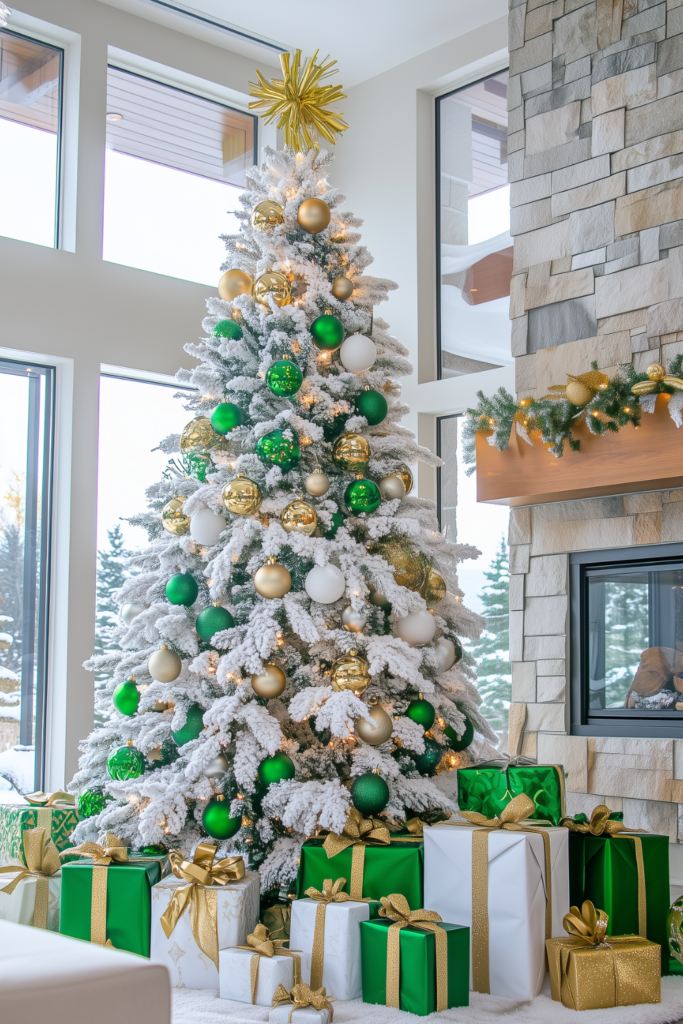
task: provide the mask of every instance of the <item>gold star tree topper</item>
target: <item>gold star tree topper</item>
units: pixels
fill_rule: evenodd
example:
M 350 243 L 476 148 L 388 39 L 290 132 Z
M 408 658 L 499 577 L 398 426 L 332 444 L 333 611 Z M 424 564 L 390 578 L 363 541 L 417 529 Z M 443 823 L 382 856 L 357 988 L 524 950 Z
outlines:
M 263 114 L 267 124 L 277 118 L 277 127 L 285 131 L 285 145 L 299 151 L 305 152 L 312 148 L 319 148 L 319 136 L 335 145 L 335 134 L 339 134 L 349 127 L 342 117 L 326 108 L 330 104 L 346 97 L 341 86 L 319 84 L 325 79 L 336 73 L 332 69 L 337 62 L 328 58 L 322 63 L 316 63 L 319 50 L 308 61 L 303 69 L 301 65 L 301 50 L 297 50 L 292 61 L 289 53 L 280 54 L 280 59 L 284 78 L 272 79 L 269 85 L 260 72 L 256 71 L 260 84 L 250 83 L 251 95 L 257 99 L 249 104 L 250 109 L 264 109 Z

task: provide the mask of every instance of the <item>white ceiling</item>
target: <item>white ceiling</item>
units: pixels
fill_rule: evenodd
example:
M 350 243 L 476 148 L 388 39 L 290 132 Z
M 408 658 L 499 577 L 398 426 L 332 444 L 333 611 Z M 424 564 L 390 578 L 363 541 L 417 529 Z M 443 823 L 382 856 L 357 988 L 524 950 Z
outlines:
M 164 5 L 148 0 L 100 0 L 109 4 L 237 51 L 277 66 L 277 53 L 170 10 L 174 7 L 199 14 L 287 49 L 299 47 L 307 57 L 319 48 L 321 58 L 329 54 L 338 61 L 341 82 L 347 87 L 355 85 L 455 37 L 466 33 L 507 13 L 508 0 L 347 0 L 344 4 L 306 0 L 258 0 L 254 3 L 233 0 L 164 0 Z

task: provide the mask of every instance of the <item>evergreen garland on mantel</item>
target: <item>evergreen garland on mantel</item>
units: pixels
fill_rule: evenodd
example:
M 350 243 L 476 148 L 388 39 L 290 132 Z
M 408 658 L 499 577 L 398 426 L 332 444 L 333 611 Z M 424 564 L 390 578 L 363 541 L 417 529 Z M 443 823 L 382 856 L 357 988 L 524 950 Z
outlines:
M 651 364 L 644 373 L 637 373 L 631 364 L 621 364 L 616 375 L 611 379 L 597 370 L 597 363 L 593 362 L 591 371 L 576 377 L 569 376 L 568 385 L 553 385 L 542 399 L 527 397 L 518 402 L 502 387 L 491 398 L 478 391 L 479 404 L 473 409 L 468 409 L 463 434 L 464 461 L 469 464 L 468 475 L 474 472 L 476 459 L 475 438 L 478 431 L 488 431 L 487 442 L 501 451 L 507 449 L 513 427 L 524 440 L 531 444 L 530 433 L 536 432 L 557 458 L 563 457 L 565 440 L 572 451 L 580 451 L 580 441 L 572 433 L 573 427 L 582 419 L 593 434 L 615 433 L 629 423 L 638 428 L 642 411 L 654 413 L 657 395 L 661 393 L 674 396 L 668 406 L 671 417 L 679 428 L 683 423 L 683 379 L 679 376 L 683 370 L 683 355 L 678 355 L 671 363 L 667 372 L 659 363 Z

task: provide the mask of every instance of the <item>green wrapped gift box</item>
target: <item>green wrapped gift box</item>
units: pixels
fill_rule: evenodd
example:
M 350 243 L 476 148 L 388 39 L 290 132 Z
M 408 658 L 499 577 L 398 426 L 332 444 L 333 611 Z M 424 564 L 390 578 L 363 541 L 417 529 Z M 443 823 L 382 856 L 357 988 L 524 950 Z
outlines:
M 151 889 L 162 877 L 162 859 L 149 859 L 142 863 L 112 863 L 107 868 L 106 907 L 106 938 L 115 948 L 150 957 Z M 81 860 L 64 864 L 62 871 L 60 930 L 63 934 L 87 941 L 91 940 L 92 881 L 94 868 L 91 861 Z
M 522 793 L 528 795 L 536 804 L 536 811 L 531 818 L 549 820 L 556 827 L 565 815 L 565 775 L 562 765 L 508 764 L 501 761 L 487 763 L 470 768 L 458 769 L 458 799 L 460 811 L 477 811 L 489 818 L 497 817 L 512 798 Z
M 423 843 L 392 839 L 391 844 L 378 846 L 368 845 L 365 850 L 362 896 L 377 900 L 388 893 L 402 893 L 406 898 L 411 910 L 423 908 Z M 352 846 L 329 858 L 323 848 L 323 839 L 308 839 L 301 848 L 299 870 L 297 880 L 297 898 L 305 897 L 306 889 L 313 887 L 322 892 L 324 880 L 343 877 L 347 880 L 343 890 L 349 893 L 352 865 Z
M 0 866 L 23 865 L 23 832 L 39 827 L 50 831 L 51 838 L 59 852 L 71 846 L 70 837 L 79 820 L 76 807 L 46 807 L 32 806 L 27 803 L 17 804 L 0 804 Z
M 436 945 L 434 933 L 409 926 L 400 929 L 400 1010 L 424 1016 L 436 1011 Z M 383 917 L 360 923 L 361 940 L 362 993 L 364 1002 L 386 1005 L 387 993 L 387 954 L 388 930 L 393 922 Z M 463 926 L 443 923 L 439 925 L 447 934 L 448 966 L 448 1007 L 467 1006 L 469 1002 L 469 967 L 470 929 Z

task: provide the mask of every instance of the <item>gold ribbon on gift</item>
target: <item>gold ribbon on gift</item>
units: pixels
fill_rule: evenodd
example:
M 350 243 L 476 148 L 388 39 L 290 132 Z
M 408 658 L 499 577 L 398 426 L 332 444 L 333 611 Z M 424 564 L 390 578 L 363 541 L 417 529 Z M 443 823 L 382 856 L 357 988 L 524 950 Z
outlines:
M 332 879 L 324 879 L 322 892 L 312 887 L 305 891 L 306 896 L 318 902 L 315 924 L 310 975 L 311 985 L 316 990 L 321 987 L 323 975 L 326 912 L 328 904 L 351 901 L 371 902 L 370 898 L 355 898 L 350 894 L 342 891 L 347 879 L 340 877 L 333 884 Z
M 70 794 L 60 791 L 50 793 L 38 792 L 25 795 L 24 799 L 36 810 L 36 827 L 46 828 L 51 834 L 52 826 L 52 817 L 53 809 L 64 809 L 75 810 L 75 798 Z
M 33 927 L 47 929 L 49 891 L 49 877 L 57 873 L 61 867 L 60 856 L 51 838 L 50 830 L 40 827 L 23 832 L 23 845 L 24 867 L 14 865 L 0 868 L 0 873 L 16 873 L 16 877 L 0 890 L 8 895 L 12 894 L 21 880 L 28 877 L 36 877 L 36 885 Z
M 488 885 L 488 837 L 491 832 L 501 830 L 533 832 L 541 835 L 544 844 L 546 889 L 545 938 L 550 938 L 552 931 L 552 887 L 550 845 L 550 838 L 546 830 L 540 826 L 551 826 L 550 821 L 534 819 L 533 826 L 528 822 L 535 809 L 534 801 L 527 795 L 523 793 L 513 798 L 506 806 L 498 817 L 488 819 L 478 812 L 457 811 L 459 815 L 465 818 L 467 822 L 449 822 L 455 826 L 477 826 L 472 838 L 472 962 L 473 990 L 483 993 L 490 993 L 489 952 Z
M 436 945 L 436 977 L 437 999 L 436 1012 L 448 1009 L 448 978 L 447 933 L 437 924 L 443 920 L 437 912 L 423 909 L 410 910 L 408 902 L 402 894 L 392 894 L 387 897 L 382 897 L 379 915 L 391 919 L 394 923 L 389 927 L 387 940 L 386 1005 L 400 1010 L 400 932 L 402 928 L 409 926 L 434 933 Z
M 423 838 L 423 830 L 426 824 L 417 816 L 405 821 L 405 828 L 414 836 L 421 838 Z
M 174 876 L 189 883 L 175 889 L 169 905 L 160 920 L 165 934 L 168 939 L 182 915 L 189 906 L 192 932 L 199 948 L 218 966 L 217 900 L 215 887 L 227 885 L 244 877 L 245 871 L 243 858 L 238 856 L 224 858 L 214 863 L 216 845 L 199 842 L 191 862 L 186 860 L 176 851 L 169 852 L 169 859 Z
M 571 817 L 565 817 L 561 819 L 560 826 L 565 827 L 572 831 L 599 837 L 619 838 L 632 839 L 634 843 L 636 860 L 638 883 L 638 934 L 643 938 L 647 938 L 647 904 L 645 874 L 641 839 L 635 833 L 648 834 L 647 830 L 630 828 L 621 821 L 610 820 L 611 811 L 606 805 L 600 804 L 593 809 L 590 820 L 578 821 Z
M 129 864 L 128 849 L 113 833 L 107 833 L 103 845 L 87 842 L 61 852 L 60 856 L 77 855 L 92 859 L 91 932 L 90 943 L 112 947 L 112 943 L 106 936 L 107 878 L 108 867 L 113 863 L 118 864 Z
M 255 1004 L 257 991 L 259 967 L 261 956 L 271 957 L 275 955 L 289 956 L 294 960 L 294 986 L 300 985 L 302 980 L 300 950 L 293 951 L 283 948 L 285 940 L 278 940 L 271 938 L 267 928 L 259 922 L 251 934 L 247 935 L 247 945 L 239 945 L 231 948 L 243 949 L 253 953 L 250 964 L 251 984 L 251 1003 Z
M 391 834 L 385 822 L 375 818 L 365 819 L 357 809 L 352 807 L 349 812 L 342 834 L 331 833 L 327 835 L 323 844 L 327 857 L 331 858 L 352 846 L 352 866 L 350 884 L 350 896 L 355 901 L 362 901 L 365 850 L 368 845 L 387 846 L 392 842 Z M 409 842 L 422 842 L 421 835 L 396 837 L 396 841 Z
M 272 1008 L 292 1004 L 288 1019 L 291 1024 L 293 1014 L 295 1010 L 305 1008 L 310 1006 L 319 1011 L 327 1009 L 329 1013 L 329 1019 L 333 1022 L 333 1009 L 331 1002 L 336 997 L 327 995 L 325 987 L 320 987 L 315 990 L 305 983 L 294 984 L 290 993 L 282 984 L 279 984 L 273 996 Z
M 291 906 L 288 904 L 277 904 L 265 909 L 262 914 L 263 923 L 267 928 L 272 939 L 279 939 L 285 941 L 289 940 L 291 920 Z

